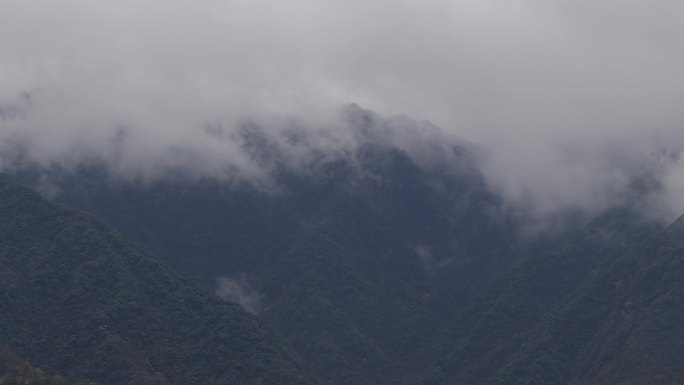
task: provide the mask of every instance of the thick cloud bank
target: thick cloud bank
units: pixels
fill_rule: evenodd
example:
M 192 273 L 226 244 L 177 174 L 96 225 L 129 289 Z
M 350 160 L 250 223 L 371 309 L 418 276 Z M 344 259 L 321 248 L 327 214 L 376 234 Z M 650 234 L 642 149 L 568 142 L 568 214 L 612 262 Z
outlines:
M 404 114 L 433 122 L 449 132 L 489 148 L 485 170 L 492 183 L 514 204 L 529 206 L 542 213 L 575 206 L 590 209 L 604 207 L 631 187 L 636 177 L 649 179 L 660 188 L 658 208 L 671 216 L 684 211 L 684 163 L 678 156 L 684 143 L 684 22 L 684 2 L 673 0 L 347 0 L 343 1 L 209 0 L 127 0 L 104 2 L 77 0 L 0 0 L 0 162 L 4 168 L 28 161 L 44 166 L 68 166 L 91 160 L 104 161 L 118 173 L 152 177 L 161 170 L 189 165 L 206 175 L 258 177 L 264 171 L 240 151 L 239 132 L 247 122 L 284 129 L 294 121 L 315 131 L 327 127 L 315 140 L 325 152 L 355 145 L 334 111 L 343 103 L 354 102 L 385 115 Z

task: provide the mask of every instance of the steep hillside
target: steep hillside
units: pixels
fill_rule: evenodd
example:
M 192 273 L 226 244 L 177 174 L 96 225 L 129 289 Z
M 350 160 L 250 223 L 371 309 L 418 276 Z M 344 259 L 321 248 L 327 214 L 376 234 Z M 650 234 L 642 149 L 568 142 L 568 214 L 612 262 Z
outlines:
M 545 246 L 546 252 L 513 269 L 464 321 L 465 326 L 450 332 L 458 342 L 425 379 L 424 384 L 619 384 L 680 384 L 684 379 L 683 365 L 684 339 L 680 326 L 684 310 L 682 277 L 684 273 L 682 241 L 684 232 L 681 219 L 663 231 L 659 223 L 646 221 L 626 210 L 617 210 L 600 218 L 564 242 Z
M 358 145 L 341 154 L 325 154 L 296 131 L 286 138 L 276 138 L 254 126 L 243 133 L 245 151 L 270 168 L 272 182 L 266 189 L 247 183 L 204 179 L 198 180 L 179 175 L 147 183 L 123 182 L 95 167 L 85 167 L 74 172 L 48 174 L 60 192 L 57 200 L 97 214 L 125 234 L 160 256 L 175 270 L 255 312 L 275 327 L 320 375 L 335 384 L 388 384 L 406 381 L 431 363 L 433 342 L 442 328 L 476 299 L 515 260 L 509 250 L 513 231 L 498 198 L 488 190 L 470 149 L 437 132 L 437 136 L 421 137 L 422 123 L 401 121 L 408 131 L 398 130 L 396 121 L 386 121 L 369 112 L 351 107 L 347 114 Z M 306 168 L 290 165 L 280 143 L 285 140 L 312 154 Z M 411 143 L 411 152 L 387 141 L 393 136 Z
M 513 213 L 489 187 L 481 172 L 477 149 L 434 131 L 411 120 L 385 120 L 358 108 L 347 111 L 356 145 L 327 155 L 304 132 L 294 129 L 282 137 L 253 126 L 241 133 L 241 148 L 268 172 L 268 183 L 232 179 L 198 178 L 179 172 L 148 180 L 130 180 L 113 174 L 100 164 L 88 164 L 74 170 L 25 170 L 21 180 L 54 194 L 53 199 L 97 214 L 130 238 L 162 257 L 173 269 L 229 301 L 236 302 L 277 329 L 324 383 L 339 385 L 429 384 L 639 384 L 643 383 L 670 384 L 682 383 L 681 367 L 680 296 L 681 221 L 665 229 L 664 224 L 644 218 L 640 203 L 654 186 L 639 182 L 610 208 L 592 218 L 572 211 L 559 215 L 562 230 L 530 234 L 521 213 Z M 289 158 L 292 152 L 306 154 L 298 163 Z M 202 323 L 206 316 L 198 313 L 191 323 Z M 151 271 L 146 280 L 159 275 Z
M 510 232 L 498 198 L 490 193 L 466 149 L 452 146 L 453 167 L 445 168 L 445 163 L 422 164 L 400 148 L 378 144 L 369 137 L 365 143 L 343 157 L 327 158 L 313 165 L 309 172 L 298 172 L 276 166 L 273 176 L 278 189 L 266 191 L 245 185 L 208 181 L 173 180 L 147 184 L 117 182 L 92 169 L 67 176 L 57 199 L 101 216 L 131 238 L 163 257 L 173 268 L 210 289 L 227 280 L 233 289 L 227 297 L 252 309 L 279 330 L 320 375 L 337 384 L 384 384 L 405 380 L 429 364 L 432 340 L 439 337 L 437 332 L 475 299 L 514 259 L 508 251 Z
M 312 383 L 299 361 L 275 335 L 266 329 L 258 319 L 241 308 L 204 292 L 179 277 L 154 258 L 123 240 L 117 233 L 92 216 L 47 202 L 29 190 L 16 185 L 4 176 L 0 177 L 0 339 L 22 357 L 45 371 L 73 378 L 87 378 L 103 384 L 305 384 Z
M 630 207 L 616 208 L 600 215 L 588 224 L 521 242 L 515 240 L 515 222 L 491 216 L 498 203 L 473 174 L 441 174 L 417 166 L 407 154 L 395 149 L 369 146 L 357 152 L 353 162 L 330 163 L 314 177 L 282 173 L 281 190 L 276 193 L 207 181 L 198 183 L 170 182 L 144 186 L 109 182 L 102 177 L 75 176 L 79 183 L 65 184 L 61 198 L 104 215 L 137 240 L 168 257 L 168 262 L 208 287 L 258 313 L 281 333 L 329 384 L 421 383 L 427 385 L 468 384 L 677 384 L 682 382 L 681 296 L 684 227 L 681 220 L 668 227 L 645 219 Z

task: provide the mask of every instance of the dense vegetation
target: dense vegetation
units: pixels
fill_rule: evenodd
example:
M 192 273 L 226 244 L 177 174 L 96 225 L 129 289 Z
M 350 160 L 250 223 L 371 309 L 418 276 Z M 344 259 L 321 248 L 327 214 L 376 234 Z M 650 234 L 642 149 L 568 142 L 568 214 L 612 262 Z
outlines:
M 34 368 L 33 366 L 17 357 L 7 349 L 0 346 L 0 385 L 97 385 L 93 383 L 85 380 L 71 380 L 58 376 L 50 376 L 45 374 L 42 370 Z
M 73 378 L 87 378 L 103 384 L 162 384 L 166 383 L 239 384 L 305 384 L 310 382 L 301 364 L 284 344 L 255 317 L 241 308 L 204 292 L 179 277 L 154 258 L 127 243 L 114 231 L 92 216 L 46 202 L 36 194 L 0 176 L 0 326 L 0 339 L 18 354 L 44 370 Z
M 424 145 L 430 157 L 422 159 L 375 137 L 386 135 L 374 114 L 355 112 L 363 144 L 340 157 L 320 157 L 305 170 L 288 170 L 276 145 L 257 129 L 246 134 L 256 160 L 273 163 L 273 183 L 266 190 L 230 181 L 188 179 L 182 175 L 145 184 L 124 182 L 93 166 L 72 173 L 50 173 L 61 192 L 56 200 L 93 212 L 160 257 L 174 269 L 201 285 L 241 304 L 280 332 L 322 383 L 340 385 L 568 384 L 684 384 L 684 219 L 667 226 L 642 216 L 639 191 L 609 210 L 589 219 L 571 212 L 562 216 L 562 231 L 520 236 L 528 229 L 520 216 L 509 212 L 498 197 L 489 190 L 470 150 L 456 144 L 447 152 L 444 146 Z M 305 383 L 302 366 L 276 338 L 264 331 L 256 316 L 204 294 L 88 216 L 46 204 L 33 195 L 28 205 L 25 192 L 3 198 L 2 208 L 14 215 L 2 221 L 2 302 L 15 306 L 22 318 L 0 326 L 0 338 L 7 338 L 22 356 L 52 372 L 112 382 L 104 373 L 115 373 L 130 381 L 172 383 L 258 383 Z M 235 357 L 227 377 L 214 377 L 227 357 Z M 41 180 L 41 174 L 22 174 L 26 182 Z M 27 341 L 35 341 L 48 349 L 29 349 Z M 48 326 L 45 313 L 54 319 Z
M 122 184 L 110 185 L 84 178 L 63 188 L 62 201 L 96 213 L 131 237 L 165 258 L 171 266 L 211 290 L 219 277 L 232 278 L 258 293 L 261 303 L 259 315 L 275 327 L 322 377 L 336 384 L 390 384 L 415 374 L 416 368 L 425 367 L 431 357 L 417 347 L 429 347 L 436 333 L 512 260 L 507 258 L 503 225 L 488 219 L 486 212 L 497 210 L 497 200 L 487 193 L 478 174 L 433 175 L 425 173 L 402 151 L 368 145 L 354 154 L 355 162 L 338 161 L 323 165 L 315 177 L 280 173 L 282 191 L 274 193 L 206 181 L 187 185 L 171 182 L 146 187 Z M 365 176 L 359 177 L 358 165 L 364 169 Z M 431 183 L 442 186 L 434 190 Z
M 625 341 L 636 336 L 634 323 L 649 312 L 647 308 L 631 307 L 634 303 L 626 295 L 639 270 L 653 255 L 647 245 L 663 242 L 659 235 L 661 225 L 644 219 L 625 208 L 607 213 L 580 230 L 554 239 L 549 245 L 542 242 L 527 250 L 529 257 L 499 280 L 486 297 L 460 321 L 461 327 L 447 332 L 441 359 L 424 380 L 423 384 L 477 384 L 481 383 L 504 384 L 545 384 L 550 382 L 568 384 L 633 384 L 652 383 L 651 376 L 667 368 L 665 361 L 655 366 L 649 375 L 635 373 L 635 367 L 616 367 L 616 358 L 631 347 Z M 649 344 L 644 341 L 634 354 L 645 357 L 649 354 L 643 349 Z M 682 375 L 668 375 L 663 383 L 677 383 Z M 672 328 L 664 328 L 663 332 L 679 332 Z M 632 326 L 616 328 L 626 321 Z M 635 313 L 629 315 L 623 311 L 627 308 Z

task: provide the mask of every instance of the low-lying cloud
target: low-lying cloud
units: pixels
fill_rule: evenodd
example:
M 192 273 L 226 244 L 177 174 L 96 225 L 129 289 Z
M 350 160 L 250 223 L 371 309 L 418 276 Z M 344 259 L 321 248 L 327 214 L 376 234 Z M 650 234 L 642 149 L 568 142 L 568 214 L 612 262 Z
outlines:
M 336 111 L 339 106 L 352 101 L 386 116 L 403 114 L 431 121 L 448 132 L 488 148 L 484 172 L 512 205 L 530 207 L 541 214 L 572 206 L 593 210 L 607 205 L 629 189 L 635 176 L 654 177 L 660 186 L 658 209 L 671 216 L 684 211 L 684 168 L 679 154 L 684 144 L 684 90 L 684 3 L 672 0 L 423 0 L 276 1 L 272 0 L 125 0 L 114 2 L 90 2 L 79 0 L 2 0 L 0 8 L 0 163 L 5 168 L 28 162 L 45 167 L 71 167 L 87 161 L 103 161 L 115 174 L 150 178 L 167 169 L 187 168 L 206 176 L 264 178 L 264 170 L 241 150 L 240 133 L 246 121 L 283 131 L 293 122 L 308 128 L 323 151 L 341 151 L 355 144 Z M 296 159 L 299 150 L 292 146 L 288 158 Z

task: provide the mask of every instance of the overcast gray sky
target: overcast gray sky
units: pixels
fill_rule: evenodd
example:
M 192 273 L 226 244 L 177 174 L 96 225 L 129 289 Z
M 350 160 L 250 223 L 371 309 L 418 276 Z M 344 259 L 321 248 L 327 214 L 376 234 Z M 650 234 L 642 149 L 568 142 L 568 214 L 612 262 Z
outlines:
M 663 210 L 673 213 L 684 212 L 684 163 L 664 156 L 662 150 L 678 153 L 684 141 L 684 2 L 673 0 L 120 0 L 0 0 L 0 104 L 5 118 L 0 121 L 0 150 L 6 154 L 20 147 L 40 164 L 73 164 L 88 158 L 116 159 L 118 168 L 150 173 L 166 164 L 195 161 L 209 168 L 228 163 L 235 172 L 251 175 L 259 171 L 241 156 L 234 143 L 206 135 L 205 128 L 213 123 L 228 126 L 243 120 L 293 115 L 313 126 L 330 124 L 331 110 L 351 101 L 385 115 L 404 114 L 431 121 L 448 132 L 489 147 L 490 157 L 485 169 L 491 182 L 516 204 L 532 204 L 542 212 L 573 205 L 593 208 L 605 206 L 623 189 L 634 170 L 648 170 L 649 161 L 657 161 L 665 188 Z M 112 146 L 123 130 L 127 133 L 125 146 Z

